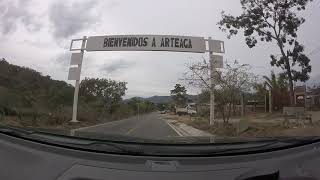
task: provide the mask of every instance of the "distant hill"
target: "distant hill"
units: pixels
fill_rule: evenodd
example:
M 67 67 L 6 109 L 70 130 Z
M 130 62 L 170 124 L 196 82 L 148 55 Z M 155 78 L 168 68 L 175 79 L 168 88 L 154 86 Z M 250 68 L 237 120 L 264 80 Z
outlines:
M 169 96 L 153 96 L 145 98 L 141 97 L 134 97 L 127 99 L 123 100 L 126 102 L 131 100 L 132 99 L 137 99 L 141 101 L 147 101 L 158 104 L 161 103 L 168 103 L 172 102 L 172 98 Z
M 39 110 L 53 109 L 58 107 L 58 105 L 72 105 L 73 93 L 73 86 L 63 81 L 59 81 L 51 79 L 50 76 L 44 76 L 40 73 L 32 69 L 15 65 L 9 63 L 4 59 L 0 59 L 0 109 L 2 112 L 4 107 L 8 109 L 25 108 L 35 108 Z
M 157 104 L 166 103 L 171 103 L 173 101 L 171 97 L 172 96 L 153 96 L 145 98 L 139 97 L 133 97 L 136 98 L 140 100 L 149 101 Z M 192 101 L 194 102 L 194 100 L 195 102 L 198 96 L 196 95 L 188 95 L 188 98 Z
M 150 97 L 144 99 L 146 100 L 154 103 L 168 103 L 172 102 L 172 100 L 171 96 L 154 96 Z

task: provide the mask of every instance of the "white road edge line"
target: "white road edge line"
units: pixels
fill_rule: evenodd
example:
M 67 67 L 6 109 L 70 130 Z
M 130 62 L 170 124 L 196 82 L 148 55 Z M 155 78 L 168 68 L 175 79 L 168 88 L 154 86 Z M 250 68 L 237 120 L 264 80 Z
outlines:
M 172 125 L 172 124 L 167 121 L 166 122 L 179 136 L 185 136 L 183 134 L 176 129 L 177 128 Z
M 91 126 L 83 127 L 75 129 L 73 129 L 74 131 L 86 129 L 100 126 L 110 123 L 111 122 L 106 122 L 108 123 L 99 124 Z
M 113 122 L 115 121 L 110 121 L 112 122 L 102 123 L 104 124 L 99 124 L 91 126 L 83 127 L 75 129 L 70 130 L 70 135 L 73 136 L 75 135 L 75 131 L 77 131 L 91 128 L 96 127 L 102 126 Z
M 112 121 L 104 123 L 91 126 L 85 127 L 83 127 L 75 129 L 70 130 L 70 135 L 73 136 L 75 135 L 75 131 L 77 131 L 91 128 L 96 127 L 102 126 L 110 123 L 116 122 L 118 121 Z M 122 120 L 126 120 L 127 119 L 122 119 Z M 137 116 L 132 116 L 135 117 Z M 121 121 L 121 120 L 117 120 L 120 121 Z
M 70 130 L 73 131 L 75 131 L 87 129 L 91 128 L 96 127 L 102 126 L 107 124 L 116 122 L 124 120 L 128 119 L 127 118 L 125 119 L 117 120 L 104 123 L 91 126 L 83 127 L 75 129 Z M 133 118 L 135 117 L 137 116 L 133 116 Z

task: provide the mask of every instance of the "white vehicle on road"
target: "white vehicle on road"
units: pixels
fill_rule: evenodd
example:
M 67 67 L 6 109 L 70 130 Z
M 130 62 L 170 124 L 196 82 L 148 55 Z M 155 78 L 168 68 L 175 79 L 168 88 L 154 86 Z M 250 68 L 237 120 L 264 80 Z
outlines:
M 166 114 L 167 112 L 167 110 L 163 110 L 158 112 L 160 112 L 160 114 Z
M 193 115 L 197 114 L 197 110 L 196 112 L 194 105 L 195 107 L 195 104 L 189 104 L 185 107 L 181 108 L 177 107 L 175 108 L 176 110 L 176 114 L 180 116 L 181 115 Z

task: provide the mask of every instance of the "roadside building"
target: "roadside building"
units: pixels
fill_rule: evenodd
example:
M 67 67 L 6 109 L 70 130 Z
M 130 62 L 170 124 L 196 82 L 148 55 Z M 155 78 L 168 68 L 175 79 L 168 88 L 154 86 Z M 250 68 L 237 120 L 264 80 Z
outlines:
M 307 93 L 306 103 L 307 107 L 312 108 L 320 108 L 320 87 L 316 87 L 318 88 L 313 88 L 308 90 Z
M 303 106 L 304 108 L 306 101 L 305 102 L 306 93 L 306 86 L 296 86 L 294 89 L 294 104 L 297 106 Z
M 297 86 L 296 88 L 295 86 L 294 96 L 295 100 L 295 104 L 298 106 L 309 108 L 316 108 L 316 107 L 320 108 L 320 87 L 306 88 L 306 86 Z

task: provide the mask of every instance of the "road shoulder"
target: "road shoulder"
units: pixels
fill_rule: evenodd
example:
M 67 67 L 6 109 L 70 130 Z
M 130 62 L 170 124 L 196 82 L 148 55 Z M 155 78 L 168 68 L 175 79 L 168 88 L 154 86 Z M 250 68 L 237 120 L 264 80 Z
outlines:
M 209 136 L 214 136 L 211 133 L 205 132 L 201 130 L 197 129 L 193 127 L 177 121 L 175 120 L 163 118 L 166 123 L 180 136 L 188 137 L 189 136 L 195 137 L 202 136 L 208 137 Z

